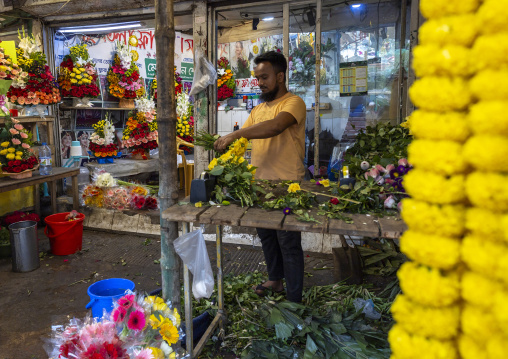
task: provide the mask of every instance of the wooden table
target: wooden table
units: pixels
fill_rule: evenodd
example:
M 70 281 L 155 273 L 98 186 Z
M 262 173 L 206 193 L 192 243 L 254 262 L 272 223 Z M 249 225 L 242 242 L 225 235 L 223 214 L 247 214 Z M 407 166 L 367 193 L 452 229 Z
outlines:
M 12 179 L 8 177 L 4 177 L 0 178 L 0 193 L 31 186 L 36 186 L 42 183 L 48 182 L 50 185 L 50 191 L 52 211 L 53 214 L 57 213 L 57 205 L 56 201 L 57 185 L 56 181 L 68 177 L 72 177 L 73 199 L 73 209 L 78 210 L 79 204 L 78 181 L 77 177 L 80 172 L 79 168 L 70 168 L 54 167 L 51 175 L 47 175 L 41 176 L 38 170 L 33 172 L 33 177 L 22 179 Z M 34 200 L 36 213 L 40 216 L 41 215 L 40 206 L 40 199 L 38 187 L 35 187 L 34 194 Z
M 191 358 L 197 358 L 217 326 L 223 331 L 223 327 L 226 317 L 224 309 L 224 299 L 222 265 L 222 226 L 224 225 L 318 233 L 396 239 L 406 230 L 406 224 L 397 216 L 380 218 L 366 214 L 350 214 L 354 222 L 349 224 L 337 219 L 330 219 L 325 216 L 318 216 L 315 209 L 311 212 L 312 216 L 321 223 L 303 222 L 297 221 L 295 215 L 284 215 L 281 210 L 269 211 L 257 207 L 243 208 L 237 205 L 221 206 L 205 206 L 198 208 L 191 204 L 185 205 L 175 205 L 162 212 L 162 218 L 182 223 L 183 233 L 188 233 L 190 229 L 190 223 L 209 224 L 216 225 L 217 267 L 218 313 L 197 345 L 193 346 L 192 305 L 190 278 L 188 268 L 184 264 L 184 289 L 186 328 L 186 347 Z

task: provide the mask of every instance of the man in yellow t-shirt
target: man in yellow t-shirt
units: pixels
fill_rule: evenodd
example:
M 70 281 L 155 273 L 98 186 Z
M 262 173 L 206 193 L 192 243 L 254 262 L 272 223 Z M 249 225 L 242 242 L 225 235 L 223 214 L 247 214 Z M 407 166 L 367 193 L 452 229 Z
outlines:
M 305 131 L 306 109 L 304 101 L 299 97 L 288 92 L 285 83 L 285 75 L 287 68 L 286 58 L 278 52 L 270 51 L 255 58 L 254 62 L 257 66 L 254 71 L 262 92 L 261 97 L 265 102 L 255 107 L 241 129 L 218 139 L 215 144 L 215 150 L 222 151 L 235 140 L 242 137 L 252 140 L 252 165 L 258 167 L 256 177 L 260 179 L 279 180 L 302 180 L 305 174 L 305 170 L 303 162 L 305 154 Z M 304 263 L 300 232 L 279 231 L 257 228 L 266 261 L 269 280 L 255 288 L 255 292 L 262 297 L 269 291 L 279 292 L 284 289 L 282 279 L 286 278 L 287 294 L 287 300 L 301 303 L 303 286 Z

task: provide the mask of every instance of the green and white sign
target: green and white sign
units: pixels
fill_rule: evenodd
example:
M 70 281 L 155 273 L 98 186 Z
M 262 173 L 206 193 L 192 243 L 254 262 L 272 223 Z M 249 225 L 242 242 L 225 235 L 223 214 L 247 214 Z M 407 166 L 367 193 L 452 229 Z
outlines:
M 156 74 L 156 61 L 155 59 L 145 58 L 145 62 L 146 78 L 155 78 Z

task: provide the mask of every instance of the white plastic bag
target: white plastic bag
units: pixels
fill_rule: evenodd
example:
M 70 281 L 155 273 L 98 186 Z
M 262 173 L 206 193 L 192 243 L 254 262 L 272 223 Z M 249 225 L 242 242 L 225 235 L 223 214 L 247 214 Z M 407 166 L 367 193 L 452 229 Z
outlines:
M 217 80 L 217 73 L 215 67 L 207 58 L 202 50 L 198 45 L 195 49 L 194 57 L 195 61 L 193 81 L 193 85 L 189 94 L 191 97 L 199 93 L 208 87 L 208 85 L 214 84 Z
M 187 266 L 193 275 L 192 291 L 195 298 L 198 299 L 204 297 L 209 298 L 213 292 L 214 286 L 214 278 L 208 255 L 204 238 L 201 230 L 199 229 L 183 235 L 174 241 L 174 247 L 176 252 Z

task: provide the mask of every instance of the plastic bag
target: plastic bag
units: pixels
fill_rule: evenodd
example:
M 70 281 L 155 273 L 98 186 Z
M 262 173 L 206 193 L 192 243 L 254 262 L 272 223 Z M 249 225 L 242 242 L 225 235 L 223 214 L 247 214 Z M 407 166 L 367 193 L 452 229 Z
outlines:
M 381 318 L 381 314 L 375 310 L 374 305 L 372 299 L 366 300 L 359 298 L 355 298 L 353 303 L 356 311 L 362 311 L 366 318 L 374 320 L 377 320 Z
M 217 73 L 214 65 L 208 60 L 203 51 L 200 47 L 195 47 L 195 51 L 194 58 L 196 60 L 194 68 L 193 85 L 189 94 L 189 96 L 193 96 L 197 94 L 206 89 L 208 85 L 214 84 L 217 80 Z
M 213 292 L 214 286 L 214 279 L 202 231 L 199 229 L 183 235 L 174 241 L 175 250 L 182 260 L 187 266 L 193 275 L 192 291 L 195 298 L 198 299 L 204 297 L 209 298 Z

